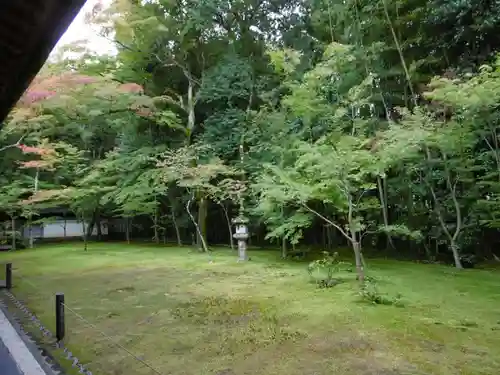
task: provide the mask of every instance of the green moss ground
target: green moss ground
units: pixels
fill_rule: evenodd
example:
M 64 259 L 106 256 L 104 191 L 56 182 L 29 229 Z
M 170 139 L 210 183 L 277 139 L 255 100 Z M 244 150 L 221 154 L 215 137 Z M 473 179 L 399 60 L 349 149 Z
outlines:
M 110 243 L 92 244 L 86 254 L 78 243 L 44 247 L 12 253 L 0 253 L 0 262 L 13 261 L 15 292 L 52 330 L 54 325 L 54 293 L 65 292 L 67 305 L 94 324 L 95 328 L 84 324 L 72 312 L 67 312 L 68 346 L 89 364 L 95 375 L 116 375 L 155 374 L 98 334 L 103 332 L 165 374 L 188 375 L 247 375 L 321 375 L 325 374 L 362 375 L 437 374 L 441 375 L 498 374 L 500 367 L 500 272 L 483 270 L 456 271 L 449 267 L 382 260 L 369 260 L 369 274 L 377 278 L 380 290 L 389 295 L 401 294 L 405 307 L 372 305 L 360 302 L 353 273 L 343 275 L 348 281 L 330 289 L 319 289 L 310 283 L 305 263 L 279 261 L 277 252 L 254 251 L 250 263 L 236 263 L 236 255 L 228 250 L 215 251 L 212 257 L 192 252 L 187 248 L 159 247 Z

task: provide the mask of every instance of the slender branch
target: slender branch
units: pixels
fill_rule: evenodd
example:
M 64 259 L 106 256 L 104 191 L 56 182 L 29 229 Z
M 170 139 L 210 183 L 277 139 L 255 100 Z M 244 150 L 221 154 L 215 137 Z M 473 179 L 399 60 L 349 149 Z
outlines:
M 495 149 L 490 142 L 486 136 L 482 135 L 482 139 L 483 138 L 490 149 L 490 150 L 495 152 L 496 151 Z
M 232 235 L 231 226 L 231 222 L 227 208 L 224 202 L 220 201 L 218 202 L 217 202 L 222 208 L 225 216 L 229 231 L 229 235 L 230 245 L 231 249 L 234 250 L 234 241 Z
M 13 144 L 0 148 L 0 152 L 3 151 L 7 150 L 11 148 L 15 148 L 15 147 L 19 146 L 19 143 L 14 143 L 16 144 Z
M 96 35 L 105 39 L 120 46 L 121 47 L 132 52 L 142 52 L 140 51 L 135 49 L 121 42 L 115 38 L 111 38 L 106 35 L 103 33 L 95 30 L 91 28 L 91 29 Z
M 151 53 L 157 60 L 159 62 L 165 66 L 174 65 L 182 69 L 184 74 L 188 80 L 192 81 L 199 85 L 201 83 L 197 79 L 192 76 L 186 67 L 185 67 L 173 58 L 170 58 L 172 64 L 166 64 L 165 60 L 161 59 L 156 53 Z M 132 52 L 146 53 L 140 49 L 127 45 L 120 41 L 115 38 L 111 38 L 104 34 L 96 31 L 92 30 L 99 36 L 118 45 L 123 48 Z
M 430 189 L 436 207 L 435 210 L 439 221 L 441 225 L 443 230 L 448 238 L 451 240 L 453 238 L 450 233 L 442 216 L 440 204 L 439 204 L 434 188 L 427 182 L 425 182 L 428 186 Z
M 329 219 L 317 211 L 311 208 L 306 204 L 305 203 L 301 203 L 301 204 L 305 209 L 314 214 L 334 227 L 341 232 L 341 233 L 344 237 L 350 241 L 354 241 L 353 240 L 340 226 Z
M 344 195 L 345 196 L 347 201 L 349 201 L 350 200 L 349 189 L 348 185 L 343 180 L 342 184 L 337 184 L 337 185 L 339 189 Z
M 334 43 L 333 25 L 332 18 L 331 7 L 330 0 L 328 0 L 327 7 L 328 14 L 329 20 L 330 43 Z
M 366 189 L 364 190 L 363 191 L 358 198 L 356 202 L 356 206 L 358 205 L 361 199 L 364 195 L 366 193 L 371 190 L 367 189 Z
M 0 148 L 0 152 L 7 150 L 11 148 L 14 148 L 19 146 L 27 134 L 22 135 L 20 138 L 16 143 Z
M 353 217 L 353 203 L 351 198 L 349 196 L 348 203 L 348 224 L 351 228 L 351 225 Z
M 379 232 L 376 230 L 371 230 L 369 231 L 367 230 L 363 232 L 360 236 L 360 242 L 362 242 L 362 239 L 368 234 L 374 234 Z
M 174 66 L 176 66 L 181 69 L 185 77 L 190 81 L 198 85 L 201 85 L 201 83 L 196 77 L 195 79 L 189 70 L 189 69 L 181 64 L 175 59 L 172 56 L 170 59 L 170 63 L 163 61 L 157 54 L 153 53 L 153 54 L 160 63 L 164 64 L 165 67 Z
M 445 172 L 446 172 L 446 179 L 448 187 L 450 190 L 451 197 L 455 208 L 456 214 L 456 226 L 455 231 L 452 238 L 453 241 L 456 241 L 461 231 L 463 225 L 462 220 L 461 209 L 458 201 L 456 195 L 456 186 L 458 182 L 458 176 L 453 184 L 451 182 L 451 173 L 447 165 L 447 156 L 442 150 L 441 152 L 443 156 Z
M 428 186 L 434 201 L 435 209 L 437 216 L 442 228 L 446 235 L 449 238 L 450 242 L 453 238 L 450 233 L 442 216 L 440 204 L 434 189 L 431 182 L 430 184 L 425 177 L 421 180 Z M 425 149 L 428 162 L 429 161 L 431 157 L 429 149 L 427 145 L 426 144 Z
M 358 28 L 357 38 L 363 52 L 363 60 L 365 71 L 368 78 L 371 74 L 366 59 L 368 55 L 365 52 L 365 47 L 363 41 L 363 37 L 361 34 L 361 21 L 358 8 L 359 5 L 357 0 L 355 0 L 354 8 L 355 10 L 355 15 Z M 387 121 L 391 121 L 391 117 L 388 104 L 384 96 L 384 93 L 381 87 L 379 85 L 379 89 L 382 102 L 384 108 Z
M 494 154 L 494 157 L 497 167 L 499 181 L 500 179 L 500 158 L 497 145 L 498 143 L 496 139 L 496 135 L 494 135 L 495 143 L 495 147 L 493 147 L 493 146 L 485 135 L 482 135 L 483 140 L 484 140 L 490 149 Z
M 380 0 L 382 3 L 385 16 L 390 28 L 392 36 L 398 52 L 404 71 L 405 75 L 412 97 L 415 106 L 417 107 L 418 105 L 415 93 L 413 87 L 410 74 L 404 57 L 402 49 L 395 31 L 391 20 L 389 14 L 387 5 L 386 0 Z
M 199 236 L 203 250 L 204 252 L 208 252 L 209 250 L 198 224 L 193 215 L 191 211 L 191 204 L 194 199 L 194 193 L 191 193 L 191 195 L 187 203 L 186 204 L 186 210 L 191 220 L 195 227 L 198 236 Z

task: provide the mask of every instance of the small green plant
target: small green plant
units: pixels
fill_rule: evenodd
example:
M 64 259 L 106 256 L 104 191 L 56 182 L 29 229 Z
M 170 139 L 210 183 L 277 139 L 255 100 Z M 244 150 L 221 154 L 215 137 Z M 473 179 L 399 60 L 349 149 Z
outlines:
M 390 305 L 400 307 L 404 306 L 402 299 L 402 295 L 398 293 L 396 296 L 392 297 L 384 294 L 380 292 L 377 286 L 377 282 L 375 278 L 371 277 L 366 277 L 363 284 L 359 291 L 359 295 L 363 301 L 373 304 L 378 305 Z
M 335 286 L 343 281 L 339 278 L 333 277 L 338 274 L 344 267 L 349 268 L 350 264 L 339 260 L 339 255 L 336 251 L 335 253 L 323 252 L 324 256 L 322 259 L 315 260 L 308 265 L 308 272 L 312 280 L 321 288 L 329 288 Z M 326 274 L 326 277 L 321 277 Z M 319 273 L 320 277 L 318 277 Z

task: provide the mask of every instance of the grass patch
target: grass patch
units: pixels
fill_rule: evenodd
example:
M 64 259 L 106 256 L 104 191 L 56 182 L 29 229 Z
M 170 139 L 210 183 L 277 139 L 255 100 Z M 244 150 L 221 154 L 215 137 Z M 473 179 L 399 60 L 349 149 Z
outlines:
M 382 260 L 369 260 L 370 275 L 376 278 L 378 287 L 389 295 L 401 295 L 405 303 L 403 307 L 359 303 L 355 273 L 340 275 L 344 282 L 332 288 L 317 288 L 311 284 L 305 263 L 281 262 L 274 252 L 252 252 L 252 262 L 237 263 L 235 254 L 225 250 L 217 251 L 210 257 L 177 248 L 105 243 L 91 245 L 88 253 L 82 252 L 80 244 L 48 246 L 33 250 L 0 254 L 0 261 L 13 261 L 15 292 L 53 330 L 54 293 L 65 292 L 67 305 L 91 322 L 96 328 L 89 327 L 71 313 L 67 312 L 68 346 L 98 374 L 153 374 L 151 370 L 141 365 L 100 335 L 101 331 L 164 373 L 195 375 L 269 374 L 284 375 L 306 374 L 373 375 L 428 374 L 496 374 L 500 364 L 500 275 L 497 271 L 473 270 L 458 272 L 448 267 Z

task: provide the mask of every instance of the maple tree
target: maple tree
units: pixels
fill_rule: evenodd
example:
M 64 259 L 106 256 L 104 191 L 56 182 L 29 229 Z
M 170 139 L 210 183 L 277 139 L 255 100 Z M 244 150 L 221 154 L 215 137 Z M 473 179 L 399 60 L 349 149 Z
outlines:
M 154 240 L 174 234 L 178 243 L 195 233 L 201 247 L 215 238 L 231 243 L 231 217 L 236 215 L 242 200 L 256 235 L 251 240 L 276 239 L 294 247 L 311 242 L 318 246 L 351 245 L 394 251 L 402 247 L 431 259 L 444 258 L 460 267 L 462 254 L 480 254 L 492 258 L 495 252 L 489 244 L 484 251 L 473 241 L 492 237 L 498 228 L 497 210 L 499 150 L 495 101 L 498 96 L 498 65 L 494 57 L 465 44 L 476 36 L 489 37 L 496 13 L 493 8 L 480 28 L 471 27 L 465 15 L 480 11 L 473 5 L 447 7 L 434 1 L 432 16 L 418 0 L 402 8 L 400 3 L 338 2 L 326 8 L 325 2 L 281 1 L 266 2 L 238 1 L 230 4 L 216 0 L 201 2 L 135 2 L 116 0 L 108 8 L 99 3 L 86 18 L 94 30 L 115 43 L 117 54 L 113 56 L 94 56 L 86 49 L 81 57 L 49 62 L 22 97 L 0 133 L 1 168 L 5 185 L 11 176 L 32 192 L 32 205 L 56 201 L 58 190 L 67 202 L 73 191 L 79 215 L 89 221 L 88 230 L 96 226 L 101 216 L 122 216 L 146 229 Z M 450 40 L 449 17 L 455 17 L 463 30 Z M 222 220 L 228 227 L 221 236 L 209 222 Z M 245 161 L 240 161 L 239 148 L 246 152 Z M 417 32 L 410 24 L 427 25 Z M 489 41 L 492 52 L 497 42 Z
M 241 195 L 246 189 L 246 185 L 239 180 L 240 175 L 239 171 L 227 165 L 220 159 L 211 155 L 210 150 L 207 146 L 196 145 L 198 146 L 185 146 L 174 151 L 169 150 L 159 155 L 157 163 L 159 175 L 165 184 L 169 184 L 174 183 L 187 190 L 189 196 L 185 208 L 196 230 L 203 251 L 208 251 L 208 245 L 206 241 L 205 227 L 200 225 L 200 221 L 196 220 L 191 211 L 191 206 L 197 193 L 199 200 L 212 200 L 217 202 L 221 202 L 227 200 L 237 203 Z M 230 234 L 231 232 L 231 224 L 227 223 Z M 200 161 L 200 155 L 206 154 Z

